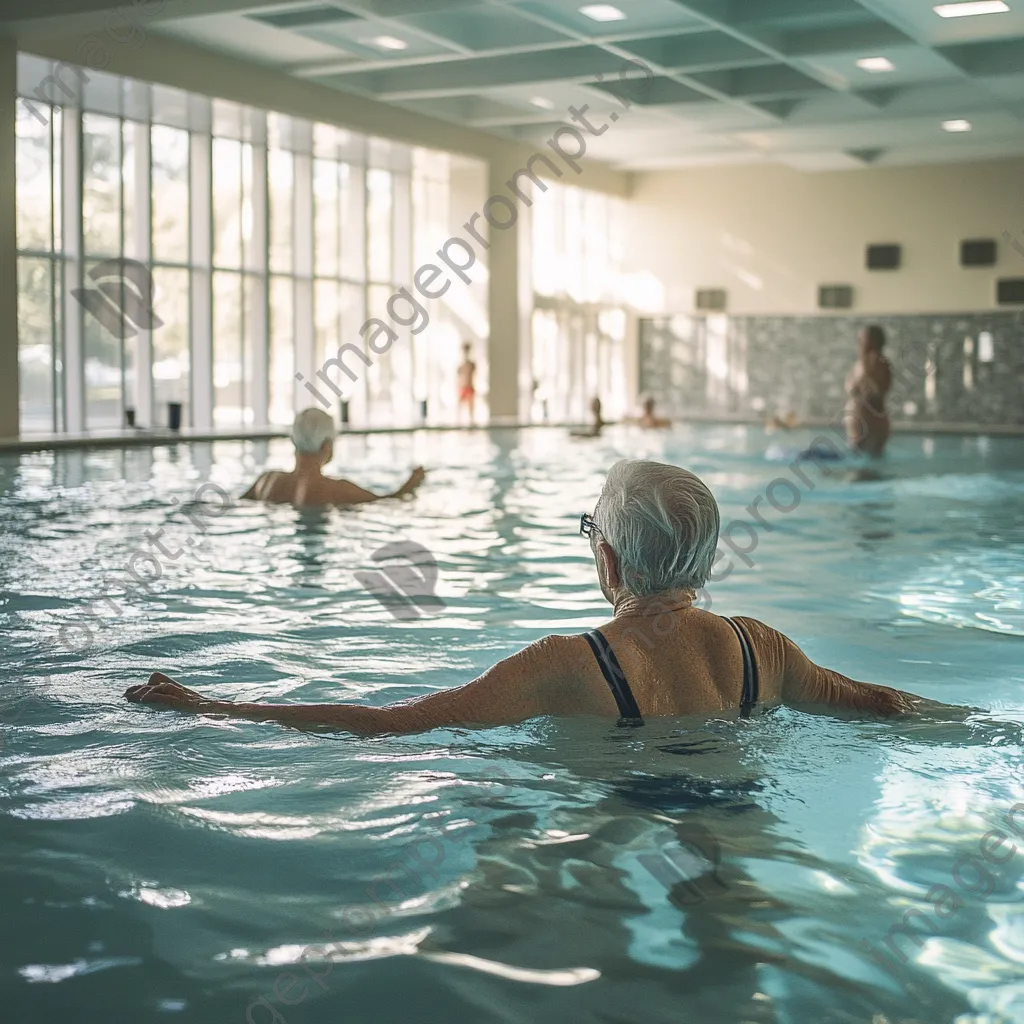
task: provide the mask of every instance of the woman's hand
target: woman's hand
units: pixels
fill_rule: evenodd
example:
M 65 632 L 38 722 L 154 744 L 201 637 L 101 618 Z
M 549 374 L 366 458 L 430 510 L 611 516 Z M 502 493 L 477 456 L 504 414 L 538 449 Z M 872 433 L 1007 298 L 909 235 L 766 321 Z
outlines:
M 130 687 L 124 692 L 124 697 L 131 702 L 149 704 L 155 706 L 179 710 L 197 709 L 212 702 L 205 698 L 196 691 L 181 685 L 162 673 L 156 672 L 151 675 L 148 683 Z

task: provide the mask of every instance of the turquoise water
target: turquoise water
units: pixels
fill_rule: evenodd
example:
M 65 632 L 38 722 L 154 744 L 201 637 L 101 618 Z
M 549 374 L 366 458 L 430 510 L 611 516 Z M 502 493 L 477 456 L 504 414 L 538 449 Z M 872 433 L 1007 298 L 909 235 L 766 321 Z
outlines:
M 600 440 L 569 445 L 556 429 L 341 438 L 334 469 L 375 488 L 395 487 L 414 463 L 427 465 L 429 478 L 414 502 L 313 513 L 224 502 L 212 487 L 191 503 L 205 482 L 237 495 L 262 466 L 289 464 L 285 442 L 0 456 L 0 725 L 0 1018 L 13 1024 L 60 1021 L 315 1022 L 647 1022 L 841 1024 L 1024 1021 L 1024 814 L 1014 841 L 1005 814 L 1024 797 L 1024 444 L 1014 439 L 897 437 L 877 479 L 805 469 L 811 487 L 764 453 L 781 438 L 743 427 L 687 427 L 659 437 L 617 427 Z M 157 667 L 215 696 L 239 699 L 385 702 L 464 681 L 538 636 L 589 629 L 607 617 L 576 522 L 592 508 L 606 467 L 625 454 L 685 464 L 713 486 L 727 525 L 781 476 L 771 493 L 785 513 L 760 500 L 756 550 L 742 528 L 731 533 L 749 557 L 709 590 L 714 611 L 759 616 L 792 635 L 816 659 L 853 675 L 983 711 L 915 722 L 840 721 L 783 708 L 751 721 L 671 720 L 621 732 L 601 722 L 541 720 L 491 731 L 450 730 L 397 739 L 303 734 L 277 726 L 167 714 L 123 703 L 121 692 Z M 397 618 L 354 579 L 380 547 L 402 539 L 425 545 L 437 559 L 440 605 L 415 618 Z M 153 577 L 145 530 L 165 544 L 159 579 L 124 596 L 125 564 Z M 913 936 L 885 939 L 910 909 Z M 77 649 L 91 620 L 95 643 Z

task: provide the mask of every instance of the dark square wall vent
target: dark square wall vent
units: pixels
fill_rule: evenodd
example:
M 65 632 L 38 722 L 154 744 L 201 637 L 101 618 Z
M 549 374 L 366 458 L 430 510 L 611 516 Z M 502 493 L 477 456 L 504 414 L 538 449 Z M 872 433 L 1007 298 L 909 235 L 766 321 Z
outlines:
M 853 307 L 853 287 L 846 285 L 826 285 L 819 287 L 819 308 L 826 309 L 847 309 Z
M 706 311 L 724 311 L 727 307 L 727 292 L 723 289 L 701 289 L 696 291 L 695 305 L 697 310 Z
M 1024 278 L 999 279 L 997 286 L 997 303 L 1002 304 L 1024 304 Z
M 246 15 L 248 18 L 283 29 L 296 28 L 342 21 L 355 20 L 358 16 L 329 5 L 318 5 L 299 9 Z
M 961 265 L 972 267 L 986 267 L 995 265 L 997 258 L 997 245 L 995 241 L 990 239 L 977 239 L 975 240 L 965 240 L 961 242 Z
M 898 269 L 901 264 L 902 249 L 899 244 L 874 244 L 867 247 L 866 267 L 871 270 L 887 270 Z

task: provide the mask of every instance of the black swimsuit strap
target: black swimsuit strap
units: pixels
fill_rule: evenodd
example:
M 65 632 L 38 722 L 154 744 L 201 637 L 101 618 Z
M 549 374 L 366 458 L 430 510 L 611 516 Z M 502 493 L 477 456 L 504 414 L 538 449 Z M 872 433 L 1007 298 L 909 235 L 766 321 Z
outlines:
M 584 635 L 593 652 L 604 677 L 608 684 L 616 701 L 621 717 L 618 724 L 634 726 L 645 724 L 628 682 L 614 652 L 606 639 L 600 631 L 594 630 Z
M 731 626 L 736 634 L 740 644 L 743 661 L 743 683 L 740 710 L 741 717 L 749 717 L 752 710 L 758 699 L 759 693 L 759 679 L 757 666 L 750 641 L 745 631 L 739 624 L 729 617 L 722 617 Z

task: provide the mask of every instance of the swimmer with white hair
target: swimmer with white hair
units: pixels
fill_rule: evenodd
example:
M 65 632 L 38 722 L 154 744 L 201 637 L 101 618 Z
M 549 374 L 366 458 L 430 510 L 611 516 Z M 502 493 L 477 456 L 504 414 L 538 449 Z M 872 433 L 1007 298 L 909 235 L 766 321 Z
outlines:
M 128 701 L 183 711 L 279 722 L 296 727 L 343 730 L 359 734 L 415 733 L 439 727 L 512 724 L 542 716 L 595 716 L 637 727 L 652 718 L 734 713 L 741 718 L 781 703 L 883 715 L 910 713 L 921 699 L 892 688 L 859 682 L 813 663 L 792 640 L 764 623 L 750 617 L 721 617 L 697 606 L 696 598 L 719 561 L 720 513 L 712 493 L 698 477 L 680 468 L 648 461 L 620 461 L 611 468 L 592 515 L 582 515 L 579 532 L 589 540 L 600 590 L 613 609 L 613 619 L 585 635 L 550 635 L 501 661 L 467 684 L 389 705 L 240 703 L 209 698 L 159 673 L 125 691 Z M 422 658 L 429 660 L 433 650 L 425 646 Z
M 423 481 L 426 473 L 422 467 L 415 468 L 405 483 L 394 492 L 381 495 L 362 488 L 348 480 L 325 477 L 321 469 L 333 459 L 333 441 L 336 431 L 334 422 L 328 414 L 318 408 L 307 408 L 296 416 L 292 430 L 292 438 L 296 452 L 296 467 L 290 472 L 273 471 L 264 473 L 241 498 L 299 506 L 340 504 L 352 505 L 411 495 Z

